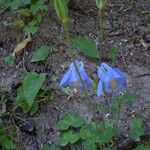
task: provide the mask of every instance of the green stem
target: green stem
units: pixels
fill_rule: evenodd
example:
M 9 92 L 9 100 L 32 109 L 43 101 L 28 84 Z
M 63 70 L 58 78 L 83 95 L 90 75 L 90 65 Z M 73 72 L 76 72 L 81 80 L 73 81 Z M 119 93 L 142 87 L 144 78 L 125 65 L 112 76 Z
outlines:
M 88 92 L 86 88 L 86 86 L 81 76 L 77 65 L 76 64 L 74 59 L 73 59 L 74 55 L 73 57 L 73 52 L 71 48 L 71 45 L 70 34 L 68 30 L 67 22 L 65 22 L 64 24 L 63 22 L 65 32 L 66 34 L 66 42 L 69 49 L 69 52 L 72 60 L 73 60 L 73 64 L 74 64 L 76 71 L 77 69 L 77 74 L 78 74 L 84 89 L 85 94 L 88 100 L 91 101 L 90 96 L 89 98 Z
M 119 111 L 117 112 L 114 126 L 114 129 L 116 129 L 115 139 L 114 137 L 115 141 L 113 142 L 116 144 L 114 145 L 116 149 L 117 144 L 116 143 L 118 131 L 118 127 L 120 116 L 121 108 L 121 104 L 119 100 Z
M 71 45 L 70 34 L 68 30 L 68 27 L 67 22 L 65 22 L 63 23 L 66 36 L 66 42 L 70 53 L 71 49 Z M 72 58 L 73 56 L 72 52 L 71 54 L 70 54 Z
M 100 49 L 102 52 L 102 43 L 103 37 L 102 24 L 102 9 L 100 9 L 99 14 L 99 30 L 100 34 L 99 32 L 100 36 L 100 39 L 99 37 L 100 40 L 99 39 L 100 44 Z

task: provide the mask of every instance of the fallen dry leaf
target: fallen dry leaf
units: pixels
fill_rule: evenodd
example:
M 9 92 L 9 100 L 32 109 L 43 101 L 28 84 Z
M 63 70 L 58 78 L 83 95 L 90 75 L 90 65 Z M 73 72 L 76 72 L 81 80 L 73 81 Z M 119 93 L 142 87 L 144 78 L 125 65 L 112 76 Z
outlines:
M 30 42 L 31 41 L 31 37 L 30 34 L 27 38 L 20 42 L 14 50 L 14 54 L 16 54 L 21 53 L 24 48 L 25 48 L 29 41 Z

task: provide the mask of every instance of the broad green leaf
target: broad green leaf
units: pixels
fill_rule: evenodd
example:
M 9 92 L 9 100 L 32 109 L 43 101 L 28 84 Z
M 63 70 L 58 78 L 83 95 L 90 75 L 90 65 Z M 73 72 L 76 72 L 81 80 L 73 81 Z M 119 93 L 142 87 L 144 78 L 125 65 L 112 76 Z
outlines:
M 46 45 L 44 45 L 42 46 L 34 53 L 32 57 L 31 62 L 35 62 L 44 60 L 48 55 L 52 49 L 50 49 L 52 48 Z
M 134 102 L 135 98 L 135 94 L 127 92 L 128 93 L 124 93 L 123 96 L 123 98 L 125 102 L 125 103 L 130 104 Z
M 86 150 L 97 150 L 97 148 L 96 144 L 90 141 L 87 141 L 83 142 L 83 149 Z
M 20 86 L 17 90 L 16 104 L 18 106 L 22 108 L 24 112 L 28 112 L 30 109 L 30 108 L 26 100 L 25 99 L 24 93 L 23 90 L 23 86 Z
M 110 50 L 108 55 L 111 60 L 114 61 L 117 55 L 117 50 L 116 46 L 113 46 Z
M 33 104 L 35 100 L 36 96 L 40 89 L 42 85 L 45 80 L 46 74 L 43 73 L 39 75 L 37 73 L 33 72 L 31 73 L 30 73 L 24 78 L 23 83 L 23 90 L 25 98 L 30 107 L 32 107 Z
M 5 58 L 4 60 L 7 64 L 8 65 L 12 67 L 14 64 L 15 56 L 12 54 L 6 57 Z
M 37 112 L 39 107 L 38 108 L 38 103 L 39 102 L 35 101 L 30 110 L 30 115 L 32 116 Z
M 144 129 L 142 127 L 142 123 L 141 119 L 137 118 L 139 119 L 135 119 L 134 121 L 134 125 L 131 131 L 130 136 L 132 140 L 136 141 L 140 141 L 140 136 L 144 135 Z
M 97 48 L 94 42 L 91 40 L 87 38 L 79 36 L 80 37 L 76 37 L 73 42 L 74 42 L 74 44 L 75 48 L 79 50 L 81 52 L 88 56 L 95 58 L 99 58 L 99 53 Z
M 64 23 L 66 23 L 68 19 L 68 11 L 66 3 L 64 0 L 54 0 L 54 5 L 58 18 Z
M 38 108 L 38 102 L 36 101 L 34 101 L 34 105 L 33 103 L 32 107 L 30 107 L 25 98 L 23 90 L 23 86 L 20 86 L 17 90 L 16 105 L 22 108 L 25 113 L 26 111 L 26 113 L 30 111 L 30 114 L 33 115 L 37 112 Z

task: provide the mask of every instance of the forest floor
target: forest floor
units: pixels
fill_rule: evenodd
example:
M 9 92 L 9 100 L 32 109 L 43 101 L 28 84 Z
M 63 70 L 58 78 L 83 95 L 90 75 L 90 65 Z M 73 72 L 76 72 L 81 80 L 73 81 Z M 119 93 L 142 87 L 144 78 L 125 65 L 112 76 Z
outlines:
M 8 117 L 2 117 L 7 126 L 12 126 L 16 120 L 16 116 L 21 117 L 27 124 L 31 122 L 34 124 L 34 128 L 33 132 L 28 133 L 26 127 L 22 128 L 18 126 L 16 130 L 16 134 L 14 138 L 20 150 L 39 150 L 46 143 L 56 143 L 59 136 L 59 133 L 56 127 L 58 120 L 62 119 L 66 112 L 64 110 L 71 112 L 75 112 L 84 117 L 87 122 L 91 122 L 92 116 L 89 106 L 89 102 L 82 96 L 73 96 L 70 98 L 60 90 L 59 84 L 61 77 L 70 64 L 70 59 L 66 51 L 65 36 L 62 30 L 62 26 L 56 15 L 54 9 L 50 8 L 48 13 L 46 14 L 39 27 L 38 33 L 33 36 L 31 41 L 25 48 L 23 54 L 18 55 L 15 61 L 15 65 L 11 68 L 7 66 L 3 60 L 8 54 L 12 53 L 17 44 L 24 39 L 21 29 L 6 27 L 5 22 L 15 17 L 8 9 L 0 17 L 0 86 L 4 87 L 12 99 L 10 97 L 9 99 L 7 108 L 8 112 L 13 104 L 14 97 L 16 96 L 16 90 L 19 86 L 25 74 L 29 71 L 34 71 L 38 73 L 47 73 L 45 85 L 54 91 L 54 100 L 49 102 L 43 102 L 40 106 L 38 112 L 32 117 L 24 113 L 19 109 Z M 119 124 L 119 136 L 118 149 L 128 149 L 130 142 L 128 139 L 128 132 L 131 126 L 131 123 L 135 117 L 140 117 L 143 122 L 143 126 L 146 133 L 150 135 L 150 10 L 149 12 L 150 4 L 149 0 L 111 0 L 107 2 L 103 11 L 103 46 L 101 54 L 101 61 L 111 64 L 112 63 L 107 54 L 111 47 L 115 45 L 117 48 L 117 57 L 114 62 L 114 66 L 123 71 L 126 75 L 128 82 L 128 89 L 132 92 L 136 93 L 136 100 L 130 107 L 124 106 L 121 114 L 121 118 Z M 77 35 L 86 35 L 97 43 L 98 39 L 98 12 L 94 0 L 81 0 L 74 8 L 71 4 L 69 8 L 70 20 L 69 25 L 70 27 L 71 37 L 75 37 Z M 33 52 L 37 50 L 42 44 L 53 45 L 53 51 L 45 61 L 38 64 L 32 63 L 30 62 Z M 97 74 L 97 66 L 99 65 L 99 61 L 89 59 L 81 55 L 76 57 L 84 61 L 87 72 L 94 81 L 98 81 Z M 112 97 L 106 96 L 104 99 L 106 107 L 108 108 Z M 96 94 L 91 96 L 93 101 L 92 104 L 96 103 Z

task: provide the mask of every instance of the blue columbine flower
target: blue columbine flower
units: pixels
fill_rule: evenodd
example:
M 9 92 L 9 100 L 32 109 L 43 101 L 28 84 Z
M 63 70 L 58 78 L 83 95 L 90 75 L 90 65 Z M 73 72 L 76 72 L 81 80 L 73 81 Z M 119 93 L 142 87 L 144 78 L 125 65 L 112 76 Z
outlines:
M 121 92 L 127 88 L 127 82 L 125 76 L 119 69 L 110 67 L 110 66 L 105 63 L 102 63 L 98 68 L 98 76 L 100 80 L 98 86 L 97 93 L 98 97 L 100 97 L 104 88 L 107 93 L 114 93 Z
M 68 71 L 66 72 L 61 80 L 60 85 L 62 87 L 66 87 L 68 86 L 72 88 L 77 88 L 81 90 L 83 89 L 83 86 L 79 76 L 78 75 L 77 71 L 74 65 L 74 63 L 71 63 L 71 64 Z M 83 62 L 81 61 L 75 61 L 76 64 L 79 70 L 81 76 L 85 84 L 87 89 L 91 88 L 91 86 L 90 79 L 85 71 Z

